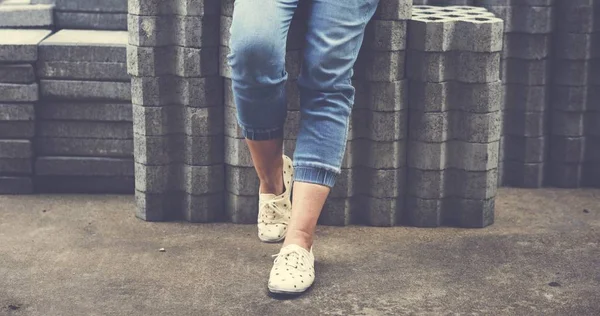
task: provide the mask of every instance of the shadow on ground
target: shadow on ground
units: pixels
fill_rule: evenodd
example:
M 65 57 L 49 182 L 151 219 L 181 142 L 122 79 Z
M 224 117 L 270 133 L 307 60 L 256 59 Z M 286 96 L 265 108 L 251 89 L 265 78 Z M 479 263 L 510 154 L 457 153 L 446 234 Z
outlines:
M 439 229 L 347 227 L 320 227 L 315 252 L 317 259 L 317 282 L 309 293 L 293 300 L 282 300 L 268 296 L 265 282 L 271 265 L 271 254 L 278 252 L 278 245 L 261 244 L 255 237 L 255 227 L 250 225 L 170 223 L 146 223 L 135 218 L 133 197 L 126 196 L 0 196 L 0 315 L 357 315 L 600 315 L 600 190 L 525 190 L 503 189 L 497 201 L 496 224 L 488 228 L 472 230 L 448 228 Z

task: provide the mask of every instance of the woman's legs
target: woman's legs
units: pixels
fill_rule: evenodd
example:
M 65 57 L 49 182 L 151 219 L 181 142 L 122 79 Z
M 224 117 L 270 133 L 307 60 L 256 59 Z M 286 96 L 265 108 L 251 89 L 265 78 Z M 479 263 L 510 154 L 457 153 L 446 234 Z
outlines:
M 299 0 L 236 0 L 231 29 L 230 52 L 228 59 L 232 69 L 232 86 L 238 113 L 238 121 L 243 131 L 260 181 L 259 200 L 258 236 L 262 241 L 273 242 L 282 240 L 286 234 L 291 210 L 290 192 L 293 172 L 290 159 L 282 157 L 283 135 L 283 128 L 287 112 L 285 93 L 285 83 L 287 76 L 285 69 L 285 60 L 287 36 L 292 18 Z
M 351 84 L 352 70 L 362 42 L 366 25 L 375 12 L 379 0 L 313 0 L 313 5 L 310 13 L 302 73 L 298 81 L 301 93 L 301 125 L 294 155 L 295 175 L 294 195 L 292 206 L 292 216 L 285 244 L 296 244 L 308 249 L 311 245 L 317 221 L 330 189 L 334 185 L 336 177 L 339 173 L 346 145 L 349 119 L 354 99 L 354 89 Z

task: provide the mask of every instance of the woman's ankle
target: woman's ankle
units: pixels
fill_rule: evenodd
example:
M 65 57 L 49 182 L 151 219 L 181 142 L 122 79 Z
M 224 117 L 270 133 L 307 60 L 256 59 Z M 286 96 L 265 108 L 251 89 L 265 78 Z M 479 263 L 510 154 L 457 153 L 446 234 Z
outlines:
M 297 245 L 310 251 L 311 248 L 314 240 L 314 236 L 306 232 L 300 231 L 288 231 L 283 245 L 284 247 L 288 245 L 293 244 Z

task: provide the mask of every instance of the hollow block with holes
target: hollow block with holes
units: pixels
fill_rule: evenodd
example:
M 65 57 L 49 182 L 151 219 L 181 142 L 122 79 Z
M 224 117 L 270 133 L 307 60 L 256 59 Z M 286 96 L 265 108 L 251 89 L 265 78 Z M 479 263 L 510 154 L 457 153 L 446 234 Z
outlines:
M 503 35 L 503 21 L 483 8 L 464 6 L 436 7 L 429 6 L 414 6 L 413 15 L 409 23 L 408 60 L 408 77 L 410 81 L 408 137 L 408 165 L 406 209 L 408 223 L 417 226 L 427 226 L 454 225 L 464 227 L 482 227 L 492 224 L 494 219 L 494 204 L 497 186 L 499 141 L 502 122 L 501 111 L 503 88 L 500 78 L 500 63 Z

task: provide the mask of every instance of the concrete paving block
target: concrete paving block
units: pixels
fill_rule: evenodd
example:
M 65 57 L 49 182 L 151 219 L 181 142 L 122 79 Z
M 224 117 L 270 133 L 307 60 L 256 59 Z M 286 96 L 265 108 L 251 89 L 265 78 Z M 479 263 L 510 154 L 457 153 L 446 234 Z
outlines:
M 27 5 L 18 5 L 4 4 L 0 6 L 0 28 L 43 28 L 50 29 L 53 25 L 53 6 L 45 4 Z
M 300 123 L 301 115 L 299 111 L 288 111 L 287 114 L 284 127 L 283 138 L 286 139 L 297 139 L 298 132 L 300 128 Z
M 118 12 L 127 13 L 127 0 L 79 0 L 75 1 L 71 0 L 55 0 L 55 7 L 57 11 L 70 11 L 93 12 Z
M 585 130 L 586 134 L 590 136 L 600 136 L 600 124 L 597 123 L 600 122 L 600 112 L 595 112 L 589 111 L 591 112 L 587 112 L 584 118 Z
M 127 72 L 127 63 L 120 63 L 86 62 L 72 62 L 50 61 L 47 62 L 41 61 L 36 64 L 37 76 L 42 79 L 84 80 L 111 81 L 129 82 L 130 78 Z
M 406 185 L 405 181 L 407 172 L 406 168 L 394 169 L 378 169 L 366 168 L 357 168 L 353 170 L 354 176 L 352 180 L 357 183 L 354 185 L 359 187 L 354 193 L 354 195 L 363 195 L 376 198 L 398 198 L 404 195 L 406 189 Z
M 133 122 L 132 111 L 132 105 L 128 103 L 98 102 L 41 102 L 37 104 L 37 118 L 41 120 L 72 120 L 95 121 Z
M 366 196 L 360 196 L 359 198 L 362 212 L 357 212 L 358 222 L 362 224 L 379 227 L 386 227 L 393 226 L 400 223 L 404 213 L 404 209 L 405 201 L 403 196 L 395 198 L 378 198 Z
M 135 189 L 142 192 L 153 194 L 165 193 L 175 191 L 182 191 L 183 169 L 182 164 L 152 165 L 146 165 L 136 162 L 134 167 L 135 169 Z
M 131 101 L 131 86 L 129 82 L 86 81 L 64 80 L 40 80 L 40 93 L 42 97 L 55 100 L 82 100 L 91 101 L 95 100 L 102 101 Z
M 541 163 L 547 161 L 547 156 L 550 148 L 549 140 L 547 136 L 530 137 L 506 135 L 504 137 L 504 159 L 517 162 L 521 162 L 530 164 L 533 163 Z
M 233 16 L 235 0 L 222 0 L 221 3 L 221 14 L 222 16 L 231 17 Z
M 452 51 L 491 52 L 498 52 L 502 50 L 503 34 L 503 21 L 484 12 L 477 12 L 473 15 L 462 14 L 459 10 L 447 9 L 451 12 L 444 12 L 440 11 L 435 14 L 419 16 L 414 16 L 409 22 L 409 47 L 414 50 L 435 52 Z
M 223 135 L 207 136 L 186 136 L 184 138 L 184 153 L 183 160 L 187 165 L 198 166 L 220 164 L 224 163 L 225 142 Z
M 13 29 L 0 29 L 0 62 L 35 62 L 38 58 L 38 44 L 46 37 L 51 34 L 51 30 L 35 30 Z
M 139 163 L 145 165 L 167 165 L 173 163 L 181 162 L 184 144 L 183 135 L 179 134 L 174 134 L 155 136 L 142 135 L 135 133 L 133 141 L 133 151 L 136 163 Z
M 392 82 L 404 79 L 405 75 L 405 51 L 395 51 L 381 52 L 362 49 L 354 66 L 354 78 L 370 81 L 382 82 Z
M 34 137 L 35 131 L 35 121 L 0 121 L 0 133 L 3 139 L 30 139 Z
M 404 0 L 380 0 L 379 4 L 374 16 L 374 19 L 379 20 L 406 20 L 410 19 L 412 12 L 412 1 Z
M 203 108 L 185 107 L 183 114 L 183 130 L 186 135 L 195 136 L 210 136 L 223 135 L 224 131 L 224 111 L 223 107 L 211 107 Z
M 481 6 L 514 6 L 518 7 L 545 6 L 553 6 L 556 0 L 474 0 L 474 4 Z
M 447 209 L 446 220 L 448 224 L 455 226 L 467 228 L 483 228 L 493 224 L 495 216 L 495 199 L 493 198 L 484 200 L 462 199 L 451 198 L 444 204 Z
M 498 178 L 498 174 L 496 169 L 485 171 L 468 171 L 450 168 L 445 170 L 422 170 L 414 168 L 408 168 L 408 174 L 407 178 L 408 188 L 408 195 L 425 199 L 441 199 L 453 197 L 472 199 L 487 199 L 492 198 L 496 195 Z
M 475 53 L 471 52 L 455 51 L 447 53 L 431 52 L 424 52 L 409 50 L 407 59 L 408 63 L 407 74 L 409 79 L 426 82 L 440 82 L 454 80 L 469 83 L 480 83 L 495 82 L 500 79 L 500 53 Z
M 586 112 L 566 112 L 553 110 L 550 112 L 551 132 L 550 130 L 551 135 L 558 136 L 580 137 L 585 135 L 585 130 Z
M 434 83 L 415 81 L 410 84 L 409 100 L 410 107 L 420 111 L 429 112 L 436 112 L 454 110 L 460 110 L 469 112 L 482 113 L 494 112 L 500 110 L 503 104 L 504 85 L 499 81 L 481 84 L 454 82 L 455 81 Z
M 575 137 L 553 136 L 550 139 L 551 144 L 549 157 L 550 161 L 558 163 L 580 163 L 585 161 L 586 157 L 586 137 Z
M 56 11 L 54 16 L 55 20 L 55 25 L 60 29 L 73 29 L 96 30 L 104 30 L 127 31 L 127 13 L 81 12 L 76 12 Z
M 241 128 L 239 125 L 237 118 L 237 112 L 236 108 L 232 107 L 226 106 L 224 110 L 224 134 L 229 137 L 234 138 L 243 138 L 243 133 Z
M 47 137 L 39 137 L 35 139 L 35 151 L 37 155 L 46 156 L 73 156 L 96 157 L 130 158 L 133 157 L 134 148 L 132 139 L 109 139 L 87 138 L 69 138 Z
M 342 164 L 342 168 L 351 168 L 357 166 L 362 166 L 377 169 L 396 169 L 404 167 L 406 163 L 407 152 L 406 141 L 377 142 L 366 139 L 356 139 L 348 142 L 345 155 Z
M 547 110 L 550 102 L 549 95 L 553 89 L 549 89 L 549 85 L 533 86 L 518 84 L 505 84 L 505 101 L 504 105 L 506 110 L 511 110 L 525 112 L 541 112 Z
M 497 168 L 499 159 L 499 142 L 481 143 L 472 143 L 461 141 L 450 141 L 443 143 L 430 143 L 411 141 L 408 144 L 409 148 L 408 153 L 408 166 L 422 170 L 443 170 L 451 168 L 469 171 L 485 171 Z
M 403 110 L 408 107 L 408 80 L 405 79 L 397 81 L 387 82 L 378 82 L 355 79 L 352 81 L 356 91 L 355 96 L 354 109 L 369 109 L 374 111 L 387 112 L 394 112 Z M 288 102 L 288 106 L 291 110 L 290 102 Z M 288 97 L 290 94 L 288 91 Z
M 351 169 L 342 168 L 336 178 L 336 182 L 335 186 L 331 190 L 329 197 L 332 198 L 344 198 L 361 195 L 361 186 L 353 179 L 357 179 L 359 177 L 359 173 L 358 169 L 364 169 L 361 167 L 356 168 L 349 168 Z M 363 175 L 369 176 L 366 172 L 362 172 Z
M 600 111 L 600 89 L 596 86 L 578 86 L 556 85 L 552 85 L 550 92 L 551 98 L 550 107 L 555 110 L 574 112 L 583 112 L 587 110 L 589 111 L 596 112 Z
M 173 46 L 153 47 L 139 47 L 131 45 L 127 47 L 128 73 L 131 75 L 140 77 L 149 76 L 174 75 L 182 77 L 201 77 L 214 76 L 218 75 L 218 47 L 213 47 L 193 48 Z
M 519 84 L 532 86 L 549 84 L 551 76 L 550 74 L 551 68 L 550 69 L 551 62 L 549 59 L 537 60 L 513 59 L 512 58 L 503 60 L 501 75 L 502 82 L 509 84 Z
M 252 167 L 253 165 L 251 156 L 244 139 L 238 139 L 227 137 L 225 137 L 225 163 L 229 165 L 243 167 Z
M 594 162 L 596 163 L 588 163 L 584 164 L 584 172 L 582 182 L 583 182 L 583 186 L 587 187 L 596 188 L 600 188 L 600 163 Z
M 132 0 L 128 2 L 128 10 L 129 14 L 142 15 L 155 15 L 172 14 L 186 16 L 194 16 L 215 15 L 219 14 L 220 8 L 221 7 L 220 0 L 204 0 L 200 1 L 180 0 L 169 1 L 151 0 Z
M 39 100 L 39 91 L 37 83 L 22 84 L 8 83 L 0 83 L 0 102 L 31 102 Z
M 409 225 L 419 227 L 440 227 L 443 223 L 443 208 L 444 210 L 443 200 L 439 199 L 424 199 L 407 195 L 405 208 L 406 216 L 406 223 Z
M 133 130 L 131 122 L 102 122 L 80 121 L 60 121 L 38 121 L 37 136 L 44 137 L 75 138 L 88 138 L 111 139 L 133 139 Z
M 258 197 L 259 180 L 255 170 L 253 167 L 242 167 L 227 165 L 225 165 L 225 187 L 227 192 L 237 195 L 241 195 L 250 196 L 257 195 Z
M 184 110 L 182 106 L 172 105 L 174 106 L 148 107 L 135 104 L 132 105 L 133 119 L 133 129 L 136 134 L 147 136 L 158 136 L 181 133 L 183 132 L 184 124 Z
M 0 158 L 0 177 L 5 176 L 17 176 L 30 175 L 33 173 L 32 158 Z
M 56 156 L 40 156 L 35 159 L 35 172 L 36 176 L 95 176 L 118 177 L 132 177 L 134 174 L 134 163 L 132 158 L 119 158 L 97 157 L 78 157 Z
M 128 36 L 126 31 L 86 30 L 60 30 L 40 43 L 39 48 L 39 60 L 44 61 L 93 62 L 112 62 L 123 63 L 127 62 L 126 48 L 128 40 Z
M 514 58 L 534 60 L 545 59 L 551 55 L 552 48 L 552 41 L 553 39 L 551 34 L 538 34 L 516 33 L 505 33 L 504 40 L 503 59 L 510 58 Z
M 582 60 L 576 60 L 556 59 L 553 63 L 553 72 L 562 75 L 558 76 L 553 76 L 553 83 L 559 85 L 579 86 L 590 85 L 600 85 L 600 59 Z
M 502 116 L 500 112 L 480 113 L 471 113 L 458 111 L 442 112 L 426 112 L 411 110 L 409 117 L 409 138 L 414 140 L 426 142 L 441 142 L 452 139 L 461 140 L 469 142 L 494 142 L 499 140 L 502 126 Z
M 0 83 L 8 83 L 25 84 L 29 84 L 35 82 L 35 74 L 33 66 L 30 64 L 0 64 Z
M 549 127 L 548 124 L 548 112 L 525 112 L 517 110 L 506 110 L 504 113 L 504 135 L 522 136 L 529 137 L 540 137 L 546 135 Z
M 579 163 L 570 163 L 550 162 L 548 168 L 548 185 L 552 187 L 565 188 L 578 188 L 582 186 L 583 174 L 583 164 Z
M 228 219 L 233 223 L 238 224 L 254 224 L 257 222 L 258 212 L 258 195 L 245 196 L 237 195 L 228 192 L 225 193 L 226 205 L 225 209 L 226 209 Z
M 395 112 L 380 112 L 363 109 L 357 109 L 353 111 L 352 118 L 352 127 L 349 133 L 349 139 L 366 138 L 376 141 L 392 141 L 404 139 L 407 137 L 407 117 L 408 111 L 404 110 Z M 300 119 L 299 114 L 298 116 L 298 122 Z
M 406 42 L 407 22 L 404 20 L 375 20 L 370 21 L 365 30 L 365 38 L 363 43 L 363 47 L 373 50 L 380 51 L 398 51 L 406 49 Z
M 527 7 L 497 6 L 486 6 L 486 9 L 505 21 L 505 33 L 547 34 L 551 33 L 553 29 L 553 24 L 555 12 L 553 6 L 531 6 Z
M 586 138 L 585 162 L 592 164 L 596 164 L 600 163 L 600 146 L 596 145 L 600 143 L 600 137 L 596 136 L 589 135 Z
M 164 221 L 174 219 L 179 215 L 177 211 L 183 199 L 182 194 L 171 193 L 151 194 L 135 190 L 135 195 L 136 209 L 135 216 L 143 220 L 152 222 L 157 221 Z
M 214 15 L 204 16 L 171 16 L 173 15 L 149 16 L 129 15 L 128 20 L 129 40 L 129 44 L 137 46 L 152 47 L 175 45 L 194 48 L 209 47 L 215 47 L 219 45 L 220 34 L 214 31 L 219 27 L 220 21 L 219 17 Z
M 182 188 L 184 192 L 194 195 L 199 195 L 223 192 L 225 188 L 225 170 L 222 164 L 206 166 L 191 166 L 183 164 Z
M 554 57 L 558 59 L 583 60 L 591 59 L 600 57 L 600 40 L 596 33 L 574 33 L 560 32 L 554 32 L 554 40 L 561 45 L 555 45 L 554 52 Z
M 33 121 L 35 117 L 35 112 L 34 105 L 30 103 L 0 103 L 0 122 L 4 123 L 8 123 L 12 121 Z
M 35 191 L 41 193 L 54 193 L 71 194 L 75 193 L 88 194 L 132 194 L 134 191 L 134 178 L 131 176 L 35 176 L 34 181 Z
M 33 151 L 32 144 L 30 140 L 5 139 L 0 139 L 0 158 L 29 158 L 33 157 Z
M 352 197 L 348 198 L 331 198 L 327 199 L 320 216 L 318 222 L 320 225 L 337 226 L 346 226 L 352 224 L 352 216 L 358 205 L 356 202 L 358 198 L 356 197 Z
M 223 79 L 218 76 L 202 78 L 184 78 L 168 76 L 160 77 L 137 77 L 133 76 L 131 82 L 132 103 L 147 106 L 185 105 L 195 107 L 203 107 L 222 106 L 223 102 Z
M 0 176 L 0 194 L 29 194 L 33 193 L 33 183 L 31 177 L 7 176 Z
M 225 219 L 225 215 L 223 211 L 225 202 L 224 199 L 224 195 L 221 191 L 220 193 L 199 195 L 187 194 L 183 194 L 182 218 L 187 221 L 193 223 L 203 223 L 221 221 Z
M 503 163 L 505 171 L 502 185 L 511 187 L 528 188 L 540 188 L 545 185 L 547 170 L 547 165 L 544 163 L 528 163 L 520 161 L 513 161 L 507 160 Z
M 556 29 L 564 32 L 573 33 L 592 33 L 600 31 L 600 22 L 598 18 L 600 11 L 598 3 L 593 1 L 557 1 L 556 6 Z

